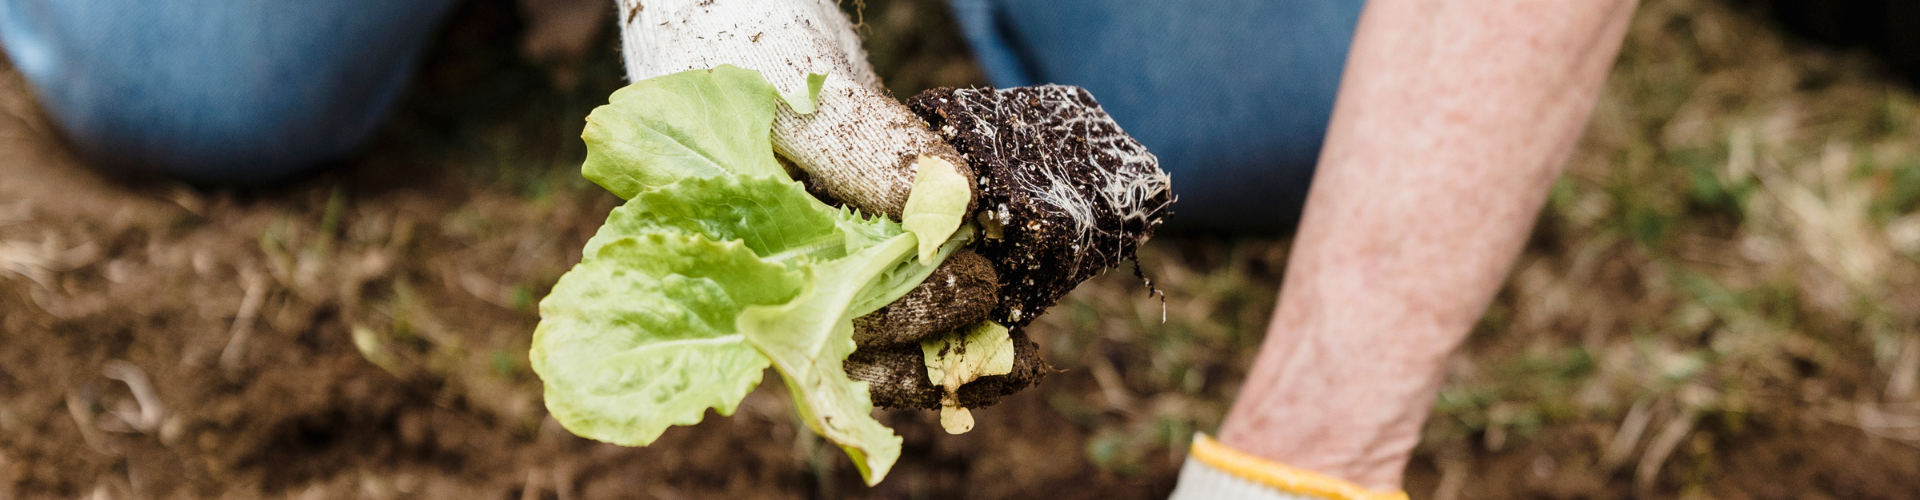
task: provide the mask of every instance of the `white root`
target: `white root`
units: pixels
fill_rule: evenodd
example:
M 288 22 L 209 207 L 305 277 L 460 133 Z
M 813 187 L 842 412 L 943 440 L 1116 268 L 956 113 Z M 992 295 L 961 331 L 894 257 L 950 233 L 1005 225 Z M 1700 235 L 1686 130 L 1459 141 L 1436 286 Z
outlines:
M 1047 213 L 1065 214 L 1073 223 L 1076 245 L 1074 268 L 1089 254 L 1117 262 L 1129 241 L 1134 247 L 1144 242 L 1145 234 L 1121 238 L 1099 225 L 1098 214 L 1111 214 L 1121 221 L 1137 221 L 1146 225 L 1171 206 L 1170 177 L 1158 167 L 1158 160 L 1123 132 L 1103 110 L 1086 108 L 1075 100 L 1078 88 L 1057 85 L 1043 85 L 1024 89 L 1037 96 L 1038 104 L 1028 103 L 1027 107 L 1041 109 L 1040 115 L 1067 117 L 1054 123 L 1030 123 L 1013 114 L 1023 107 L 1004 103 L 1006 96 L 993 90 L 959 89 L 954 96 L 988 103 L 995 116 L 972 116 L 977 123 L 972 129 L 997 135 L 995 124 L 1010 124 L 1019 132 L 1014 139 L 994 136 L 988 142 L 997 157 L 1014 157 L 1013 152 L 1000 150 L 1004 147 L 1017 147 L 1021 137 L 1069 136 L 1081 138 L 1088 146 L 1085 158 L 1055 158 L 1043 155 L 1042 161 L 1022 167 L 1019 175 L 1011 176 L 1012 188 L 1022 190 L 1031 199 L 1050 208 Z M 1101 156 L 1119 159 L 1119 169 L 1089 169 L 1081 179 L 1069 178 L 1069 164 L 1099 165 Z M 1094 186 L 1094 198 L 1074 189 L 1075 181 Z M 1094 241 L 1110 240 L 1120 247 L 1110 249 L 1091 248 Z M 1094 131 L 1110 126 L 1114 133 L 1105 135 Z

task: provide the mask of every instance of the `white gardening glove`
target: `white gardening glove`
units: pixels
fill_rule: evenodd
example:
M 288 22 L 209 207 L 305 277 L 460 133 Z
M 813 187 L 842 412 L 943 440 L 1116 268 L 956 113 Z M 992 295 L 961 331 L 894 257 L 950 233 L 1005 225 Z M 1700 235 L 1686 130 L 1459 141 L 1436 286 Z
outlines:
M 1180 473 L 1177 485 L 1169 500 L 1407 500 L 1408 496 L 1404 491 L 1371 491 L 1343 479 L 1278 463 L 1230 448 L 1203 434 L 1196 434 Z
M 904 106 L 885 94 L 849 21 L 833 0 L 617 0 L 623 43 L 622 52 L 632 81 L 695 69 L 704 69 L 729 64 L 758 71 L 784 94 L 805 90 L 809 73 L 828 75 L 819 93 L 817 112 L 802 116 L 782 107 L 773 126 L 772 143 L 778 153 L 796 164 L 809 177 L 808 184 L 857 209 L 898 220 L 915 178 L 916 160 L 921 154 L 938 157 L 957 167 L 976 193 L 975 176 L 958 154 Z

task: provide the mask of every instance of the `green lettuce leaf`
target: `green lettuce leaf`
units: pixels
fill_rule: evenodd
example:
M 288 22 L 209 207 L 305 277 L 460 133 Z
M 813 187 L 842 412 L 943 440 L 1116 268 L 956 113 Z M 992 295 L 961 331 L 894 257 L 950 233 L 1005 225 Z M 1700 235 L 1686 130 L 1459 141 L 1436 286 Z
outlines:
M 582 173 L 629 201 L 614 211 L 584 249 L 582 261 L 562 277 L 541 305 L 530 358 L 545 387 L 546 405 L 561 425 L 580 436 L 627 445 L 648 445 L 669 426 L 698 423 L 708 407 L 728 416 L 770 365 L 780 373 L 809 428 L 842 446 L 871 485 L 882 479 L 900 453 L 900 438 L 871 417 L 872 401 L 865 383 L 850 380 L 841 364 L 854 349 L 851 321 L 901 297 L 926 278 L 938 263 L 972 239 L 972 226 L 951 229 L 925 259 L 915 259 L 923 238 L 892 221 L 826 205 L 808 194 L 774 159 L 768 133 L 780 100 L 799 112 L 810 111 L 822 78 L 811 78 L 806 95 L 781 96 L 755 72 L 724 66 L 649 79 L 615 93 L 611 103 L 592 112 L 584 135 L 590 152 Z
M 757 72 L 728 65 L 706 70 L 696 70 L 639 81 L 612 93 L 609 104 L 590 112 L 582 137 L 589 147 L 582 175 L 619 196 L 629 199 L 645 188 L 663 186 L 684 178 L 711 177 L 728 174 L 754 176 L 785 173 L 773 156 L 768 126 L 777 112 L 777 90 Z
M 849 256 L 807 268 L 807 287 L 797 298 L 782 305 L 748 307 L 739 318 L 739 330 L 768 357 L 784 377 L 804 420 L 813 431 L 839 444 L 871 484 L 885 475 L 899 455 L 901 439 L 869 415 L 873 408 L 867 383 L 852 381 L 844 371 L 843 362 L 855 349 L 852 320 L 899 298 L 932 273 L 934 265 L 923 265 L 913 258 L 918 239 L 913 234 L 901 234 Z M 941 244 L 936 252 L 941 262 L 969 240 L 965 234 Z
M 817 433 L 842 446 L 864 477 L 883 477 L 900 454 L 901 439 L 869 415 L 873 407 L 866 383 L 851 381 L 841 365 L 854 350 L 852 319 L 848 308 L 869 284 L 878 279 L 893 263 L 911 256 L 917 242 L 911 234 L 903 234 L 854 255 L 808 268 L 808 285 L 798 298 L 782 305 L 754 307 L 744 311 L 739 320 L 740 330 L 782 373 L 804 421 Z
M 972 224 L 962 226 L 949 237 L 944 244 L 938 247 L 934 253 L 933 264 L 926 264 L 918 261 L 898 263 L 892 268 L 882 274 L 850 308 L 852 318 L 857 318 L 872 313 L 903 296 L 924 281 L 941 262 L 966 244 L 972 241 L 977 231 Z
M 960 175 L 956 167 L 947 161 L 937 157 L 922 155 L 917 160 L 916 177 L 903 208 L 902 220 L 904 227 L 918 237 L 919 256 L 922 262 L 930 262 L 936 249 L 960 226 L 966 207 L 970 203 L 972 194 L 965 177 Z
M 815 73 L 809 75 L 807 82 L 807 88 L 802 91 L 804 93 L 783 95 L 781 97 L 797 114 L 806 115 L 813 113 L 816 109 L 817 97 L 828 75 Z
M 624 445 L 644 445 L 656 439 L 667 426 L 698 423 L 709 406 L 727 416 L 759 381 L 769 362 L 736 328 L 734 318 L 748 305 L 785 303 L 800 292 L 804 274 L 761 259 L 740 242 L 716 242 L 701 235 L 644 232 L 603 239 L 568 273 L 564 275 L 540 305 L 542 320 L 535 331 L 530 360 L 544 382 L 547 407 L 558 422 L 577 435 Z

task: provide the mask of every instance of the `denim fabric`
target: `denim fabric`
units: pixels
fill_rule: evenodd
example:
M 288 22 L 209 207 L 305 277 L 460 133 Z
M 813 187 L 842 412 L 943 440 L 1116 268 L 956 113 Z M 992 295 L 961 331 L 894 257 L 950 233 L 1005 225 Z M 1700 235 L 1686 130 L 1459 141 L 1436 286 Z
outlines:
M 45 110 L 83 156 L 105 165 L 169 174 L 192 182 L 235 183 L 270 181 L 348 153 L 368 136 L 403 86 L 428 36 L 452 2 L 445 0 L 0 0 L 0 40 L 14 64 L 31 84 Z
M 1258 234 L 1286 231 L 1296 222 L 1324 134 L 1363 0 L 950 0 L 950 5 L 976 55 L 996 87 L 1052 83 L 1087 87 L 1121 126 L 1155 153 L 1171 176 L 1178 200 L 1166 228 Z

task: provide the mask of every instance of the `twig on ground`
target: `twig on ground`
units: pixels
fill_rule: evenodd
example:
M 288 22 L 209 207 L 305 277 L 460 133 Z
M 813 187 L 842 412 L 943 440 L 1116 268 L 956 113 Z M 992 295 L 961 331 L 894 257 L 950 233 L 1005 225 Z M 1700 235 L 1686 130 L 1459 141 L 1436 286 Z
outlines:
M 138 412 L 132 415 L 115 414 L 137 431 L 150 433 L 158 429 L 165 415 L 164 408 L 152 383 L 140 368 L 125 360 L 110 360 L 105 363 L 102 370 L 105 377 L 120 381 L 129 387 L 139 408 Z
M 1133 413 L 1136 406 L 1136 397 L 1128 390 L 1117 369 L 1111 360 L 1103 356 L 1099 356 L 1094 359 L 1091 370 L 1103 396 L 1107 403 L 1108 408 L 1129 414 Z
M 1625 463 L 1638 444 L 1652 418 L 1651 400 L 1643 399 L 1633 404 L 1612 438 L 1601 461 L 1602 468 L 1610 472 Z
M 1637 491 L 1651 492 L 1660 471 L 1666 461 L 1677 447 L 1692 431 L 1697 420 L 1698 412 L 1692 409 L 1685 409 L 1666 424 L 1658 435 L 1650 442 L 1635 471 L 1635 483 Z
M 1920 404 L 1901 404 L 1879 405 L 1862 402 L 1854 404 L 1854 421 L 1840 423 L 1858 428 L 1869 435 L 1898 442 L 1912 446 L 1920 447 Z
M 246 288 L 246 292 L 229 332 L 229 340 L 221 355 L 220 362 L 223 369 L 231 373 L 240 367 L 247 343 L 268 289 L 266 281 L 259 271 L 249 268 L 241 274 Z

